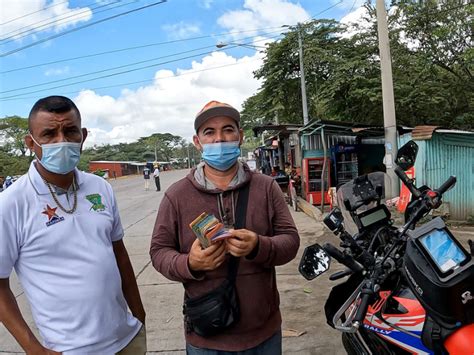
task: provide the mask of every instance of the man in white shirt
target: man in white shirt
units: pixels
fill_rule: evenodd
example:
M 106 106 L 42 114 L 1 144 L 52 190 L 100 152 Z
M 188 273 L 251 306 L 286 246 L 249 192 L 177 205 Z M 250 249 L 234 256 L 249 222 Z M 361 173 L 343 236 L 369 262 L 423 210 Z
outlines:
M 29 116 L 29 135 L 24 139 L 27 145 L 35 154 L 37 159 L 32 162 L 28 172 L 0 196 L 0 320 L 14 337 L 27 354 L 145 354 L 146 342 L 144 326 L 145 314 L 132 267 L 122 239 L 124 234 L 112 188 L 105 180 L 92 174 L 81 172 L 76 168 L 87 130 L 81 127 L 81 118 L 78 109 L 70 99 L 60 96 L 52 96 L 39 100 L 33 107 Z M 9 285 L 9 277 L 14 267 L 30 304 L 33 317 L 41 335 L 42 344 L 33 334 L 22 316 Z
M 155 180 L 156 190 L 157 192 L 161 190 L 160 183 L 160 172 L 159 165 L 155 165 L 155 168 L 153 174 Z

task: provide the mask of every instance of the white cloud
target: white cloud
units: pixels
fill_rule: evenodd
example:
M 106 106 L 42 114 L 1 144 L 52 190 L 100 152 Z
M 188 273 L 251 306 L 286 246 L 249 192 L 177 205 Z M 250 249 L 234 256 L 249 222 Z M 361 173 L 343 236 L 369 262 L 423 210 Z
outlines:
M 307 20 L 311 17 L 302 6 L 291 2 L 287 0 L 245 0 L 242 10 L 236 10 L 228 11 L 218 19 L 218 24 L 223 27 L 233 32 L 240 31 L 247 31 L 253 29 L 271 27 L 278 27 L 284 25 L 293 25 Z
M 83 120 L 83 125 L 88 128 L 90 132 L 85 145 L 89 147 L 95 144 L 130 142 L 143 136 L 147 136 L 157 132 L 163 133 L 168 132 L 179 135 L 189 140 L 194 133 L 193 124 L 195 115 L 208 101 L 215 100 L 226 102 L 240 110 L 244 100 L 255 93 L 261 83 L 253 77 L 253 71 L 260 67 L 262 58 L 261 53 L 256 53 L 251 57 L 245 57 L 237 59 L 223 52 L 215 52 L 199 61 L 192 61 L 191 68 L 172 70 L 160 70 L 155 73 L 153 84 L 133 90 L 126 89 L 122 91 L 119 97 L 103 96 L 91 90 L 82 91 L 74 100 L 80 109 Z
M 186 22 L 181 21 L 181 22 L 174 24 L 162 25 L 162 29 L 167 32 L 169 37 L 173 39 L 180 39 L 188 37 L 200 33 L 200 28 L 198 24 L 184 23 Z
M 49 69 L 43 74 L 46 76 L 57 76 L 65 74 L 68 74 L 70 69 L 68 66 L 67 66 L 60 68 L 55 68 Z
M 213 2 L 213 0 L 200 0 L 199 3 L 200 6 L 206 9 L 210 9 Z
M 0 23 L 2 23 L 2 30 L 0 35 L 0 39 L 12 38 L 19 39 L 27 34 L 29 35 L 46 31 L 53 31 L 57 32 L 80 22 L 88 21 L 92 17 L 92 13 L 91 9 L 87 7 L 79 8 L 69 8 L 69 2 L 61 0 L 54 0 L 52 3 L 45 0 L 2 0 L 0 15 Z
M 343 17 L 340 21 L 340 23 L 344 24 L 348 27 L 346 33 L 342 36 L 347 38 L 353 36 L 354 34 L 368 30 L 373 24 L 372 22 L 366 20 L 369 16 L 367 9 L 364 7 L 360 7 Z

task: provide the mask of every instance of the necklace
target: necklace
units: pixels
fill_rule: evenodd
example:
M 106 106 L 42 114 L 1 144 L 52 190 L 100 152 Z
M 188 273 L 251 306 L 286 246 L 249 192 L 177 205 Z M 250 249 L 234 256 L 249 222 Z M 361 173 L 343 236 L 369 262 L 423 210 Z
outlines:
M 51 185 L 45 180 L 44 181 L 46 184 L 53 198 L 53 199 L 59 208 L 64 212 L 68 214 L 70 214 L 74 213 L 77 207 L 77 192 L 75 184 L 75 178 L 73 174 L 73 179 L 72 183 L 73 193 L 74 198 L 73 207 L 69 210 L 65 209 L 60 203 Z

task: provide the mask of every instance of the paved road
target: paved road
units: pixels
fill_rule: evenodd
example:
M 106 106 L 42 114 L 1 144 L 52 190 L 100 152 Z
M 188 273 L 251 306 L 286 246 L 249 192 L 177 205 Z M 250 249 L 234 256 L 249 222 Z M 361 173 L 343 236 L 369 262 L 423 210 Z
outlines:
M 181 311 L 183 295 L 183 289 L 181 285 L 166 279 L 155 271 L 150 262 L 148 253 L 151 234 L 158 206 L 164 194 L 153 190 L 153 183 L 150 191 L 145 191 L 143 178 L 136 176 L 110 181 L 116 194 L 126 236 L 124 240 L 131 258 L 147 314 L 147 333 L 149 354 L 184 354 L 184 340 Z M 301 235 L 301 247 L 298 255 L 294 261 L 276 269 L 281 299 L 281 307 L 284 321 L 283 330 L 291 329 L 306 333 L 298 337 L 288 337 L 283 340 L 284 354 L 344 354 L 340 340 L 340 334 L 327 326 L 323 312 L 323 306 L 332 285 L 326 273 L 310 283 L 305 280 L 297 273 L 297 266 L 304 247 L 315 242 L 323 243 L 330 240 L 337 245 L 337 239 L 328 233 L 324 233 L 321 225 L 300 212 L 291 212 Z M 0 323 L 0 354 L 14 354 L 21 353 L 21 349 Z M 13 291 L 28 323 L 34 328 L 27 302 L 19 284 L 13 274 L 11 281 Z M 180 178 L 185 176 L 186 171 L 162 172 L 161 183 L 163 190 Z M 472 229 L 452 228 L 454 234 L 466 242 L 468 237 L 474 238 Z M 331 270 L 336 271 L 338 267 L 334 262 Z
M 147 313 L 147 337 L 149 354 L 184 354 L 184 337 L 181 311 L 183 295 L 183 289 L 181 285 L 166 279 L 155 271 L 150 262 L 148 253 L 151 234 L 158 206 L 163 196 L 163 192 L 155 192 L 152 183 L 149 191 L 145 191 L 142 177 L 130 177 L 110 181 L 116 194 L 126 236 L 124 240 L 130 255 Z M 293 329 L 299 332 L 307 332 L 303 335 L 284 339 L 284 354 L 342 354 L 339 334 L 326 326 L 322 311 L 322 306 L 329 289 L 330 284 L 325 276 L 311 283 L 304 280 L 297 272 L 297 266 L 302 250 L 293 263 L 277 268 L 279 288 L 281 295 L 281 306 L 284 319 L 283 329 Z M 302 239 L 302 247 L 322 238 L 322 226 L 299 211 L 293 214 Z M 21 353 L 21 349 L 7 331 L 0 324 L 0 354 L 14 354 Z M 34 328 L 26 299 L 14 275 L 11 277 L 12 288 L 22 311 L 28 323 Z M 186 171 L 162 172 L 161 185 L 164 190 L 178 179 L 185 176 Z

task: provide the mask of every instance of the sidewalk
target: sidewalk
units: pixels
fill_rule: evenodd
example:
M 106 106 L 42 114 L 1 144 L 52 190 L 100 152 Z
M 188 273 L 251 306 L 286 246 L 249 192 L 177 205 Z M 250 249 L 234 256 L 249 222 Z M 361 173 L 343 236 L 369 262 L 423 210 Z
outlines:
M 182 315 L 183 285 L 168 280 L 154 270 L 151 264 L 149 254 L 150 239 L 159 203 L 164 192 L 143 191 L 143 178 L 137 177 L 128 179 L 120 179 L 111 182 L 116 193 L 125 234 L 124 240 L 131 259 L 147 314 L 147 337 L 149 354 L 184 354 L 185 347 Z M 277 269 L 277 277 L 283 317 L 283 330 L 293 330 L 306 333 L 298 337 L 285 337 L 283 341 L 284 354 L 344 354 L 339 333 L 328 326 L 324 316 L 324 303 L 333 283 L 328 280 L 329 273 L 324 274 L 317 279 L 310 282 L 306 281 L 297 271 L 300 258 L 305 247 L 316 242 L 321 244 L 327 241 L 337 242 L 336 238 L 324 232 L 322 225 L 302 212 L 291 212 L 301 236 L 301 246 L 297 257 L 290 263 Z M 21 349 L 10 335 L 0 323 L 0 354 L 17 354 L 22 353 Z M 11 276 L 11 286 L 26 320 L 32 327 L 36 334 L 27 302 L 24 294 L 14 275 Z M 162 183 L 164 189 L 179 178 L 178 174 L 185 173 L 173 173 L 163 174 Z M 338 266 L 332 265 L 332 271 L 336 271 Z

